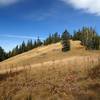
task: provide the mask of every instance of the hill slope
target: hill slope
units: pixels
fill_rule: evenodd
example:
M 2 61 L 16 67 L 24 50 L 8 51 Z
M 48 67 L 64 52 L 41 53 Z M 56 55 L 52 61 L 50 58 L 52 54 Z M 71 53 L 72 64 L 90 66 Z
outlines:
M 37 48 L 33 50 L 19 55 L 11 58 L 5 61 L 0 63 L 1 69 L 0 73 L 4 72 L 4 73 L 0 75 L 0 100 L 51 100 L 100 100 L 100 51 L 86 51 L 82 45 L 80 45 L 80 41 L 71 41 L 71 51 L 65 53 L 61 52 L 61 44 L 59 43 L 46 46 Z M 15 69 L 11 67 L 13 63 Z M 10 69 L 8 73 L 6 69 L 6 68 Z
M 61 51 L 62 45 L 61 47 L 61 43 L 51 44 L 51 45 L 39 47 L 30 51 L 26 52 L 22 54 L 20 54 L 16 56 L 2 62 L 0 62 L 0 68 L 3 69 L 8 68 L 12 66 L 14 67 L 18 66 L 19 67 L 24 65 L 33 64 L 33 65 L 36 64 L 45 62 L 58 60 L 65 59 L 70 57 L 85 56 L 95 56 L 99 54 L 99 51 L 86 51 L 84 47 L 80 44 L 82 42 L 78 41 L 71 41 L 73 40 L 70 41 L 71 45 L 71 50 L 66 53 L 64 53 Z

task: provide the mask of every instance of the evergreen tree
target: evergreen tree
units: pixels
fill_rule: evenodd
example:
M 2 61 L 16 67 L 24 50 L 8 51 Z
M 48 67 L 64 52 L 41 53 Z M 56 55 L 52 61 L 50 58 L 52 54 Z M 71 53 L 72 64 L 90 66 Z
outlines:
M 53 34 L 49 34 L 49 35 L 44 41 L 44 45 L 46 45 L 59 42 L 61 41 L 61 37 L 60 36 L 57 32 Z
M 28 40 L 26 48 L 27 50 L 28 51 L 32 49 L 33 49 L 33 44 L 32 40 Z
M 7 58 L 13 57 L 12 56 L 12 52 L 10 50 L 7 54 Z
M 60 36 L 57 32 L 53 34 L 52 37 L 52 43 L 56 43 L 60 41 L 61 39 L 60 40 Z
M 82 30 L 80 30 L 76 32 L 74 32 L 74 34 L 73 39 L 76 40 L 80 40 L 82 42 L 82 46 L 83 44 L 86 48 L 87 49 L 96 49 L 96 46 L 99 45 L 97 42 L 98 39 L 96 39 L 98 36 L 95 30 L 96 29 L 91 28 L 93 27 L 87 28 L 89 27 L 83 27 Z
M 62 51 L 65 52 L 70 50 L 70 35 L 68 31 L 66 29 L 62 34 L 61 38 L 62 40 Z
M 47 45 L 52 43 L 52 35 L 50 33 L 49 35 L 44 41 L 44 45 Z
M 61 39 L 64 40 L 70 39 L 70 34 L 66 29 L 62 34 Z
M 22 53 L 26 51 L 27 51 L 25 42 L 23 40 L 21 47 L 21 51 Z
M 33 44 L 33 48 L 36 48 L 37 46 L 37 44 L 36 39 Z
M 93 49 L 98 50 L 100 50 L 100 36 L 98 36 L 94 37 L 94 39 L 93 44 L 94 42 L 93 46 L 94 44 Z
M 11 55 L 12 56 L 17 56 L 15 55 L 19 54 L 19 50 L 18 45 L 12 50 Z
M 3 50 L 1 46 L 0 48 L 0 62 L 6 59 L 7 57 L 5 52 L 4 49 Z
M 43 44 L 39 37 L 38 38 L 36 42 L 37 47 L 42 45 Z

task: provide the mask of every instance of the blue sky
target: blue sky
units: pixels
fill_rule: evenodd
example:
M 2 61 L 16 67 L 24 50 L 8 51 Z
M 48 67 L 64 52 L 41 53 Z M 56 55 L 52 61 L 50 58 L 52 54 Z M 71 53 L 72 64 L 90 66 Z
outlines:
M 39 36 L 43 39 L 50 33 L 58 32 L 61 33 L 66 29 L 72 34 L 74 30 L 76 30 L 82 27 L 83 26 L 91 26 L 96 29 L 99 34 L 100 32 L 100 27 L 99 29 L 100 23 L 100 0 L 79 0 L 81 1 L 75 0 L 0 0 L 0 46 L 1 46 L 7 51 L 11 50 L 14 47 L 18 44 L 20 44 L 23 40 L 26 41 L 30 39 L 35 39 Z

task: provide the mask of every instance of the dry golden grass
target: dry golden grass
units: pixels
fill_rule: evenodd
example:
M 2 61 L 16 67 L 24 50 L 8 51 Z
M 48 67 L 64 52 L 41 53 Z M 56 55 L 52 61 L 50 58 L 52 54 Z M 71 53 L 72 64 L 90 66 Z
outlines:
M 85 47 L 81 45 L 81 41 L 77 41 L 79 40 L 75 41 L 71 40 L 70 39 L 71 49 L 85 49 Z
M 61 51 L 61 47 L 60 43 L 50 45 L 46 47 L 41 47 L 20 55 L 16 56 L 1 63 L 1 72 L 5 71 L 0 76 L 0 100 L 100 100 L 100 51 L 87 51 L 86 52 L 84 48 L 79 49 L 80 45 L 79 41 L 75 42 L 74 42 L 70 45 L 74 45 L 72 50 L 66 53 L 62 53 Z M 77 49 L 76 44 L 79 45 Z M 7 65 L 9 67 L 3 67 Z M 9 68 L 9 70 L 5 69 Z M 17 65 L 18 67 L 15 66 Z
M 86 51 L 82 45 L 80 45 L 80 41 L 72 41 L 71 39 L 71 51 L 67 52 L 68 53 L 63 53 L 61 50 L 61 43 L 54 44 L 50 45 L 37 48 L 25 53 L 18 55 L 7 60 L 3 62 L 0 62 L 0 69 L 3 70 L 1 69 L 6 69 L 12 67 L 22 67 L 20 66 L 31 64 L 31 65 L 38 64 L 50 61 L 65 59 L 71 57 L 73 58 L 74 55 L 77 59 L 78 56 L 98 56 L 100 55 L 100 51 Z
M 55 44 L 49 45 L 47 46 L 39 47 L 28 52 L 21 54 L 20 54 L 5 61 L 4 62 L 0 62 L 0 67 L 8 66 L 11 65 L 9 66 L 14 65 L 16 66 L 17 64 L 18 66 L 29 62 L 30 64 L 30 60 L 34 65 L 34 63 L 41 62 L 41 61 L 45 55 L 49 53 L 50 52 L 51 52 L 56 49 L 57 51 L 58 48 L 62 48 L 61 47 L 60 43 Z
M 90 57 L 85 60 L 85 58 L 82 65 L 79 64 L 80 60 L 82 62 L 83 59 L 77 60 L 79 59 L 77 59 L 74 64 L 73 61 L 68 62 L 68 65 L 65 61 L 57 63 L 55 61 L 51 64 L 46 65 L 41 63 L 41 66 L 36 67 L 32 68 L 32 66 L 28 65 L 28 69 L 24 67 L 24 69 L 22 72 L 16 73 L 12 73 L 12 71 L 9 73 L 7 73 L 6 77 L 2 75 L 2 78 L 0 82 L 0 100 L 99 100 L 100 98 L 100 75 L 97 74 L 100 74 L 100 68 L 99 59 L 98 57 L 98 61 L 91 60 L 91 57 Z M 97 72 L 95 74 L 94 72 L 97 68 Z M 90 76 L 94 76 L 97 78 L 92 77 Z M 84 63 L 87 62 L 89 63 Z

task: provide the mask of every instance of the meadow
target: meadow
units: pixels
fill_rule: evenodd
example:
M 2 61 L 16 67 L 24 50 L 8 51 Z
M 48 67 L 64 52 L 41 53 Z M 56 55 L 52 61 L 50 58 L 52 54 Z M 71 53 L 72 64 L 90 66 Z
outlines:
M 4 70 L 4 71 L 5 72 L 0 74 L 0 100 L 100 100 L 100 52 L 98 51 L 87 51 L 82 48 L 71 47 L 74 48 L 70 52 L 66 53 L 62 53 L 60 50 L 60 45 L 58 44 L 54 44 L 47 47 L 43 47 L 37 48 L 39 50 L 40 50 L 36 56 L 32 53 L 35 50 L 29 52 L 25 54 L 22 54 L 1 63 L 1 71 Z M 23 59 L 23 58 L 26 54 L 28 57 L 28 54 L 30 54 L 36 58 L 28 58 L 24 60 Z M 11 66 L 11 62 L 14 62 L 21 61 L 24 63 L 19 63 L 12 67 L 8 67 Z M 9 65 L 6 69 L 6 67 L 3 68 L 3 65 L 7 65 L 8 64 Z M 43 52 L 43 48 L 46 48 L 45 52 Z M 49 49 L 52 45 L 53 49 Z M 16 59 L 19 56 L 20 60 Z M 20 69 L 20 65 L 21 67 L 23 69 Z M 8 63 L 9 62 L 10 62 L 10 66 Z M 36 50 L 36 51 L 34 53 L 38 51 Z M 54 46 L 57 45 L 59 46 Z

